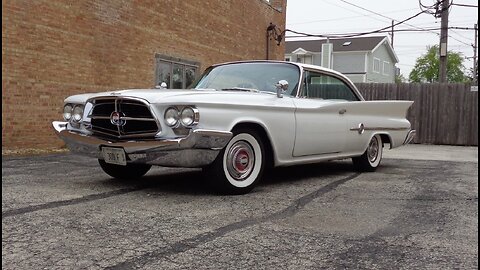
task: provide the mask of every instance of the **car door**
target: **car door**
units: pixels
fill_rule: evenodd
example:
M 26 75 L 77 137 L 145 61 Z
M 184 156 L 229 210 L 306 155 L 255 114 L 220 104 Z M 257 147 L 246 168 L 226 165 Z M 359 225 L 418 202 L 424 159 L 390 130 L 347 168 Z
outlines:
M 309 70 L 305 70 L 301 90 L 297 98 L 294 100 L 296 108 L 295 116 L 296 120 L 296 135 L 293 156 L 297 157 L 301 156 L 333 154 L 344 151 L 348 129 L 347 124 L 346 113 L 349 102 L 359 100 L 348 85 L 333 74 L 326 73 L 319 71 Z

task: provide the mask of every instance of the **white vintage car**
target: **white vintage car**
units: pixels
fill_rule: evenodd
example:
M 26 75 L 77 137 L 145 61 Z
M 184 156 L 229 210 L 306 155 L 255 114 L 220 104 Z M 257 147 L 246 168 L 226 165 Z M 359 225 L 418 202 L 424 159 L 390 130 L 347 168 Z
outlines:
M 354 164 L 359 170 L 373 171 L 381 164 L 383 144 L 388 144 L 391 149 L 411 142 L 415 133 L 406 117 L 406 113 L 413 101 L 365 101 L 353 83 L 343 75 L 335 71 L 311 65 L 276 61 L 246 61 L 219 64 L 209 67 L 189 90 L 154 89 L 138 89 L 76 95 L 66 98 L 63 113 L 64 121 L 53 121 L 53 127 L 72 153 L 96 157 L 102 169 L 113 178 L 134 178 L 143 176 L 154 165 L 176 167 L 199 167 L 204 169 L 213 188 L 222 193 L 231 194 L 243 194 L 252 190 L 262 177 L 265 168 L 318 162 L 339 159 L 352 158 Z

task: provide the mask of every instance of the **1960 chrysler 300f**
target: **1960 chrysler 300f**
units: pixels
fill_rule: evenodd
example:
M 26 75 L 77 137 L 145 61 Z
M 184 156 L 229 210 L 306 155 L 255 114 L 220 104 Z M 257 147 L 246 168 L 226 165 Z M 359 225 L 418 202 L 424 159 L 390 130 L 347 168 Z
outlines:
M 139 89 L 75 95 L 65 99 L 63 115 L 65 121 L 54 121 L 53 127 L 72 153 L 87 155 L 98 159 L 100 165 L 107 174 L 116 178 L 130 178 L 141 177 L 154 165 L 177 167 L 199 167 L 205 170 L 213 187 L 222 193 L 241 194 L 249 192 L 261 178 L 265 168 L 275 166 L 285 166 L 339 159 L 351 158 L 356 168 L 366 171 L 374 171 L 380 164 L 384 145 L 394 148 L 409 143 L 415 134 L 405 114 L 413 101 L 365 101 L 351 81 L 340 73 L 316 66 L 286 62 L 268 61 L 229 62 L 212 66 L 195 82 L 191 90 L 151 89 Z

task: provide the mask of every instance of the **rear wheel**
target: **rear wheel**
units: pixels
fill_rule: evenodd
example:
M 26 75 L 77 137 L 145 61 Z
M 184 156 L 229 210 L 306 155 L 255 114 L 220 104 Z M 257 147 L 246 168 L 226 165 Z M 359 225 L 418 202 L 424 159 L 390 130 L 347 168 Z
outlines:
M 98 159 L 99 164 L 105 173 L 115 178 L 120 179 L 130 179 L 142 177 L 144 175 L 151 169 L 151 165 L 143 164 L 127 163 L 126 166 L 106 163 L 103 159 Z
M 261 137 L 255 130 L 249 129 L 239 129 L 234 132 L 233 137 L 227 145 L 219 154 L 216 159 L 206 170 L 211 185 L 213 189 L 222 194 L 245 194 L 251 191 L 259 181 L 263 173 L 265 166 L 265 149 Z
M 372 172 L 376 170 L 380 164 L 382 158 L 383 150 L 383 146 L 380 134 L 372 137 L 366 150 L 361 156 L 352 158 L 353 163 L 357 170 L 361 171 L 365 171 Z

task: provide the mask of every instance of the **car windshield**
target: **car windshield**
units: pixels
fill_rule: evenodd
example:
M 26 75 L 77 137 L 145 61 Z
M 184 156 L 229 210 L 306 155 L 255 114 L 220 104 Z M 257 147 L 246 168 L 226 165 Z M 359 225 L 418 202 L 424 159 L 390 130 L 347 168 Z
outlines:
M 300 75 L 300 70 L 296 65 L 285 63 L 254 62 L 252 63 L 235 63 L 222 65 L 207 69 L 200 79 L 194 84 L 192 88 L 199 89 L 206 89 L 248 91 L 263 91 L 276 93 L 276 85 L 279 81 L 284 80 L 288 81 L 288 88 L 284 94 L 289 95 L 295 94 L 295 89 L 297 89 Z

